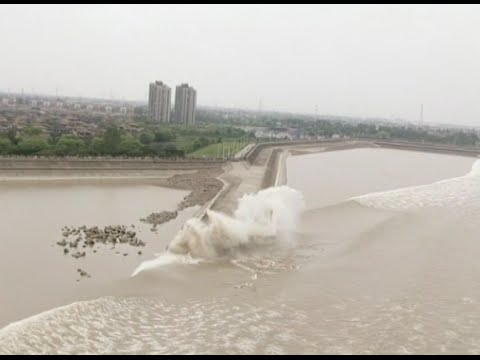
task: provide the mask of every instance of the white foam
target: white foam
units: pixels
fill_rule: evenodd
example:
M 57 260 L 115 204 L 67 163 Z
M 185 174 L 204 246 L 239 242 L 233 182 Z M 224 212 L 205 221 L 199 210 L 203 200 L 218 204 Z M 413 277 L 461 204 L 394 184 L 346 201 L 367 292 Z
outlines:
M 204 222 L 196 218 L 188 220 L 169 245 L 167 252 L 152 260 L 144 262 L 136 269 L 132 277 L 143 271 L 174 262 L 192 263 L 197 258 L 208 259 L 235 255 L 238 250 L 247 248 L 251 250 L 261 246 L 276 244 L 280 244 L 289 240 L 288 233 L 295 230 L 298 218 L 305 205 L 303 195 L 298 191 L 287 186 L 280 186 L 262 190 L 257 193 L 244 195 L 239 201 L 238 206 L 233 216 L 213 211 L 207 210 L 208 221 Z
M 281 348 L 287 343 L 291 346 L 299 342 L 295 332 L 299 322 L 303 323 L 306 316 L 302 310 L 283 307 L 279 309 L 275 301 L 250 304 L 240 303 L 233 306 L 229 298 L 214 298 L 202 301 L 182 301 L 178 303 L 168 303 L 155 298 L 145 298 L 131 297 L 123 298 L 107 297 L 91 301 L 79 302 L 49 311 L 21 321 L 0 331 L 0 354 L 183 354 L 222 353 L 243 353 L 268 352 L 263 349 L 267 346 L 275 346 Z M 281 325 L 287 323 L 291 325 L 282 330 L 283 338 L 270 338 L 270 334 Z M 306 344 L 302 341 L 302 348 Z
M 462 211 L 467 209 L 480 208 L 480 159 L 473 164 L 471 171 L 464 176 L 452 178 L 435 182 L 431 184 L 401 188 L 389 191 L 385 191 L 370 193 L 365 195 L 354 197 L 350 199 L 363 205 L 384 210 L 397 211 L 416 210 L 427 207 L 452 208 L 462 208 Z
M 171 253 L 172 252 L 166 252 L 158 255 L 155 259 L 142 262 L 135 270 L 131 276 L 132 278 L 141 272 L 150 270 L 159 267 L 172 264 L 198 264 L 201 260 L 192 258 L 189 254 L 184 255 Z

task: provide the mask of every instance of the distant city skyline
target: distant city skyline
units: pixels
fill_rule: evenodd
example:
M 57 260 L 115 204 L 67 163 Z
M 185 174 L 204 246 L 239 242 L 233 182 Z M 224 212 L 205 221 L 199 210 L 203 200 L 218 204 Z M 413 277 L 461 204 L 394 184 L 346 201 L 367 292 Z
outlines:
M 272 108 L 264 109 L 257 106 L 247 107 L 229 106 L 218 104 L 197 104 L 197 106 L 208 108 L 209 107 L 215 107 L 229 109 L 236 109 L 257 112 L 273 112 L 297 114 L 325 116 L 353 117 L 358 118 L 368 118 L 368 116 L 363 116 L 343 114 L 330 114 L 311 111 L 312 112 L 292 111 L 284 110 L 284 111 Z M 90 96 L 86 94 L 82 96 L 74 95 L 67 95 L 59 93 L 55 94 L 43 93 L 31 93 L 24 91 L 24 96 L 53 97 L 75 99 L 88 99 L 101 101 L 127 102 L 140 104 L 148 106 L 148 91 L 147 96 L 145 99 L 112 98 L 97 96 Z M 21 92 L 4 90 L 0 89 L 0 94 L 21 95 Z M 397 118 L 391 115 L 378 118 L 387 119 Z M 417 121 L 416 119 L 412 119 L 412 121 Z
M 392 116 L 388 117 L 374 117 L 354 116 L 342 114 L 329 114 L 301 112 L 280 111 L 273 109 L 266 110 L 250 108 L 229 107 L 209 105 L 197 105 L 196 108 L 207 109 L 211 109 L 216 108 L 220 110 L 231 111 L 246 111 L 254 113 L 259 113 L 272 114 L 276 113 L 285 116 L 289 114 L 292 116 L 307 116 L 320 119 L 333 118 L 339 119 L 348 118 L 359 120 L 383 120 L 399 122 L 403 122 L 407 121 L 411 124 L 421 124 L 422 121 L 415 120 L 411 121 L 406 119 L 398 118 Z M 73 100 L 83 103 L 88 103 L 91 101 L 105 103 L 114 103 L 118 104 L 122 103 L 138 106 L 144 106 L 148 108 L 148 101 L 124 99 L 110 99 L 106 98 L 85 96 L 83 97 L 69 96 L 46 94 L 31 94 L 26 92 L 22 94 L 26 97 L 51 98 L 55 98 L 72 101 Z M 448 123 L 425 121 L 424 120 L 423 125 L 431 125 L 446 126 L 468 128 L 480 128 L 480 124 L 478 125 L 474 124 Z M 8 96 L 9 92 L 0 90 L 0 98 Z M 10 96 L 21 97 L 22 93 L 10 92 Z
M 360 118 L 368 118 L 371 116 L 356 115 L 352 114 L 338 113 L 335 114 L 323 113 L 316 107 L 311 111 L 296 111 L 282 110 L 274 108 L 265 108 L 257 103 L 257 107 L 253 104 L 250 106 L 237 106 L 233 104 L 227 105 L 229 104 L 197 104 L 197 106 L 204 107 L 214 107 L 230 109 L 241 109 L 250 111 L 287 113 L 324 116 L 340 116 Z M 140 99 L 127 98 L 123 96 L 118 97 L 96 96 L 85 94 L 80 95 L 64 94 L 58 91 L 54 93 L 42 92 L 36 92 L 32 93 L 24 90 L 24 95 L 32 96 L 47 97 L 70 98 L 99 100 L 119 102 L 128 102 L 142 104 L 148 106 L 148 94 Z M 15 89 L 0 89 L 0 94 L 10 94 L 21 95 L 22 92 Z M 389 116 L 375 116 L 384 119 L 404 119 L 390 114 Z M 408 119 L 409 121 L 418 122 L 417 118 Z M 478 125 L 480 126 L 480 121 Z
M 480 78 L 477 68 L 480 61 L 480 42 L 476 36 L 480 31 L 480 6 L 473 5 L 0 5 L 0 30 L 3 50 L 0 59 L 0 90 L 66 96 L 149 101 L 144 85 L 154 79 L 162 79 L 166 84 L 193 83 L 202 95 L 198 105 L 310 114 L 327 114 L 356 117 L 398 118 L 418 123 L 420 105 L 424 105 L 424 122 L 480 125 L 480 105 L 477 88 Z

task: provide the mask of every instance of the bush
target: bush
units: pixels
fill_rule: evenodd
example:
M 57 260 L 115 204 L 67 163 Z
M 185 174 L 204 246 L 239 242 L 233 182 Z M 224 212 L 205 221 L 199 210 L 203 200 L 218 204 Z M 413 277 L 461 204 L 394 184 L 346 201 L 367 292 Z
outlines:
M 143 154 L 143 150 L 144 146 L 143 145 L 139 140 L 134 137 L 130 135 L 126 135 L 122 140 L 120 144 L 119 149 L 120 154 L 130 156 L 139 156 Z
M 13 145 L 9 139 L 5 138 L 0 138 L 0 154 L 8 154 L 12 149 Z
M 47 140 L 43 137 L 39 136 L 32 136 L 28 137 L 22 138 L 18 144 L 16 149 L 19 154 L 26 155 L 31 155 L 36 154 L 42 151 L 49 149 L 49 145 Z
M 55 146 L 54 154 L 62 156 L 69 155 L 77 155 L 84 152 L 85 142 L 81 139 L 77 137 L 69 135 L 62 135 Z

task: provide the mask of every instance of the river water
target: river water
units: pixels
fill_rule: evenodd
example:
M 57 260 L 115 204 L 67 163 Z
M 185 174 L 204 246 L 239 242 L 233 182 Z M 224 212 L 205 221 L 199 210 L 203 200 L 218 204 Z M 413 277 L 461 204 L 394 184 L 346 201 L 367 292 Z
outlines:
M 480 272 L 478 232 L 480 225 L 480 165 L 472 158 L 382 149 L 355 149 L 292 157 L 287 158 L 287 183 L 304 197 L 304 207 L 294 227 L 281 227 L 288 221 L 296 195 L 288 188 L 272 189 L 244 201 L 239 207 L 234 220 L 225 220 L 219 215 L 211 215 L 216 223 L 210 230 L 191 225 L 196 235 L 207 234 L 226 240 L 222 248 L 237 246 L 241 250 L 202 260 L 180 255 L 160 255 L 155 266 L 132 277 L 126 274 L 133 267 L 103 268 L 103 272 L 118 271 L 119 275 L 109 282 L 107 275 L 100 291 L 89 290 L 86 296 L 70 303 L 8 325 L 0 330 L 0 353 L 82 353 L 149 354 L 166 353 L 189 354 L 337 354 L 480 353 Z M 2 264 L 2 286 L 9 291 L 23 277 L 4 273 L 10 268 Z M 258 234 L 275 228 L 276 241 L 260 242 Z M 28 291 L 24 302 L 37 303 L 46 293 Z M 188 214 L 172 226 L 171 232 L 159 233 L 172 238 Z M 13 222 L 26 211 L 8 212 L 2 207 L 5 215 Z M 30 202 L 33 196 L 16 194 L 15 203 Z M 11 257 L 23 258 L 18 246 Z M 143 261 L 132 256 L 127 257 L 138 265 Z M 44 278 L 39 276 L 37 289 L 41 289 Z M 24 266 L 35 266 L 31 256 Z M 269 215 L 274 226 L 263 222 Z M 256 236 L 246 238 L 241 229 Z M 267 209 L 267 215 L 254 209 Z M 262 220 L 252 222 L 252 216 Z

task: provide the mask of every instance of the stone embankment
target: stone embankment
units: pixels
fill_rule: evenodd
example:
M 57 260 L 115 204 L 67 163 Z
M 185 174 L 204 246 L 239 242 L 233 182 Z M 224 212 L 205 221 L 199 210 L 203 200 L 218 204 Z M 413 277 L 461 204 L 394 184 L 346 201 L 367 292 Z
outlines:
M 224 185 L 222 181 L 217 178 L 224 171 L 221 167 L 205 170 L 200 170 L 194 173 L 177 174 L 165 180 L 160 180 L 157 184 L 184 190 L 190 190 L 190 192 L 177 206 L 176 211 L 165 211 L 151 214 L 140 221 L 153 225 L 151 231 L 157 231 L 157 226 L 176 218 L 179 211 L 192 206 L 203 206 L 213 199 L 217 195 Z
M 0 157 L 0 171 L 18 170 L 46 170 L 50 171 L 55 170 L 74 170 L 103 171 L 108 170 L 112 171 L 129 170 L 177 170 L 206 169 L 220 166 L 225 162 L 221 160 L 187 160 L 181 159 L 173 160 L 151 159 L 125 159 L 83 158 L 54 158 L 14 157 Z

